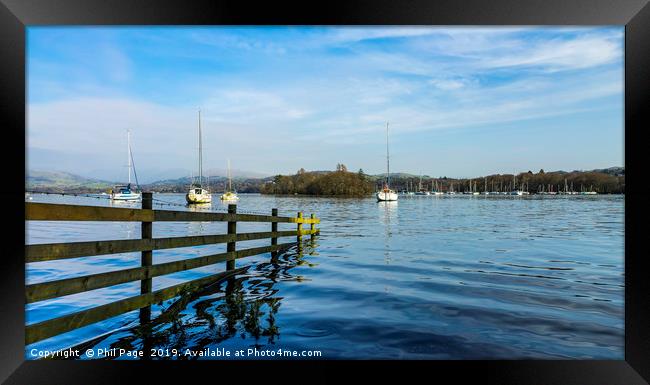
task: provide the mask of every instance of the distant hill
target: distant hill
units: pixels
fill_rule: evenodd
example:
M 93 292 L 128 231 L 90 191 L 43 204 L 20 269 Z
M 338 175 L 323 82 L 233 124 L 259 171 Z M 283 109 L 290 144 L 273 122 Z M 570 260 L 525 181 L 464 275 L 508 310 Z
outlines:
M 390 173 L 391 178 L 420 178 L 420 175 L 412 174 L 410 173 L 399 172 L 395 173 Z M 382 179 L 386 177 L 386 173 L 382 173 L 380 174 L 372 175 L 368 175 L 368 177 L 372 180 Z M 422 177 L 424 179 L 431 179 L 432 177 L 423 174 Z
M 164 180 L 142 185 L 142 189 L 159 192 L 186 192 L 193 180 L 191 177 L 185 177 L 181 178 Z M 248 193 L 255 193 L 260 192 L 260 186 L 269 181 L 273 180 L 274 177 L 256 178 L 232 177 L 233 189 L 239 192 Z M 203 184 L 213 192 L 218 192 L 225 191 L 228 183 L 228 178 L 221 176 L 211 176 L 209 177 L 204 177 Z
M 114 182 L 96 179 L 88 178 L 66 172 L 56 171 L 46 171 L 32 170 L 27 173 L 26 186 L 27 190 L 41 191 L 80 192 L 95 192 L 104 191 L 115 185 Z
M 625 168 L 623 167 L 609 167 L 611 168 L 601 169 L 596 169 L 591 171 L 596 172 L 598 172 L 616 176 L 624 176 L 625 174 Z
M 233 178 L 248 179 L 260 179 L 271 176 L 270 175 L 263 173 L 251 171 L 236 169 L 231 169 L 231 175 Z M 204 174 L 208 176 L 217 178 L 218 177 L 227 177 L 228 173 L 227 169 L 215 168 L 211 168 L 206 170 Z
M 565 174 L 576 173 L 583 173 L 588 172 L 601 173 L 610 175 L 615 176 L 625 176 L 625 167 L 610 167 L 604 169 L 582 170 L 578 170 L 566 171 L 562 170 L 552 171 L 546 171 L 549 173 Z

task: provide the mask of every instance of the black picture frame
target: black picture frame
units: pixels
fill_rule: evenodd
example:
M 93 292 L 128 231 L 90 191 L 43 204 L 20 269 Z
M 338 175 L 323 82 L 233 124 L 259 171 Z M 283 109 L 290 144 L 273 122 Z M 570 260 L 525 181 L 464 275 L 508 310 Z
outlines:
M 0 109 L 4 123 L 5 144 L 0 154 L 5 173 L 10 173 L 0 192 L 4 205 L 5 229 L 2 233 L 4 250 L 1 267 L 0 328 L 0 380 L 15 384 L 62 383 L 124 383 L 134 379 L 133 375 L 142 374 L 148 383 L 168 382 L 174 379 L 189 381 L 199 373 L 216 382 L 228 373 L 248 382 L 255 378 L 279 381 L 293 378 L 296 369 L 306 372 L 298 377 L 302 381 L 321 382 L 327 378 L 345 378 L 350 371 L 367 379 L 373 376 L 381 377 L 392 372 L 402 377 L 415 371 L 432 379 L 455 378 L 454 383 L 476 377 L 483 383 L 514 384 L 647 384 L 650 380 L 650 282 L 644 249 L 646 208 L 641 184 L 643 167 L 640 160 L 648 143 L 642 139 L 649 126 L 647 105 L 650 98 L 650 7 L 647 0 L 493 0 L 393 1 L 387 0 L 304 2 L 298 4 L 271 2 L 150 0 L 131 1 L 73 0 L 0 0 Z M 256 24 L 382 25 L 625 25 L 625 165 L 626 169 L 625 224 L 625 360 L 603 361 L 586 360 L 546 361 L 319 361 L 290 362 L 214 361 L 199 363 L 69 361 L 25 361 L 24 356 L 25 265 L 24 260 L 24 212 L 25 167 L 20 169 L 20 160 L 25 158 L 25 130 L 26 116 L 25 59 L 26 25 L 83 25 Z

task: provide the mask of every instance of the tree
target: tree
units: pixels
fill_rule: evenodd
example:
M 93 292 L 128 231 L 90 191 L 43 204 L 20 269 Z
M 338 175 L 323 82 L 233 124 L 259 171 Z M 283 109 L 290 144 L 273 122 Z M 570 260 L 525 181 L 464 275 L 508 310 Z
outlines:
M 344 164 L 340 163 L 338 163 L 336 167 L 336 171 L 342 172 L 346 172 L 348 171 L 346 166 Z
M 302 168 L 298 170 L 297 174 L 305 174 L 306 172 L 307 171 L 303 168 Z
M 539 174 L 544 174 L 544 170 L 542 169 L 540 169 Z

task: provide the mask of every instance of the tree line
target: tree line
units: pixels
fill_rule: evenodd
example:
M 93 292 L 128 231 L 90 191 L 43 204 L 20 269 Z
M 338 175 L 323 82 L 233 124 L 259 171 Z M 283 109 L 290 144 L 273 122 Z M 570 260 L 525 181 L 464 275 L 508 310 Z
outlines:
M 564 172 L 560 171 L 546 173 L 543 169 L 536 173 L 530 172 L 515 174 L 496 174 L 474 178 L 449 178 L 445 176 L 438 178 L 423 177 L 420 184 L 420 177 L 391 177 L 391 189 L 401 191 L 416 191 L 420 190 L 449 192 L 453 190 L 457 192 L 474 191 L 478 192 L 491 191 L 503 192 L 518 189 L 532 194 L 540 192 L 556 192 L 565 191 L 565 186 L 568 191 L 593 191 L 603 194 L 617 194 L 625 192 L 625 174 L 614 175 L 605 172 L 583 171 Z M 382 177 L 375 180 L 375 188 L 379 188 L 383 181 Z
M 374 192 L 374 184 L 371 179 L 360 170 L 357 172 L 349 172 L 343 164 L 337 164 L 336 171 L 328 172 L 308 172 L 301 168 L 295 175 L 276 175 L 273 180 L 262 185 L 259 191 L 264 194 L 294 194 L 315 195 L 334 196 L 361 197 L 369 195 Z

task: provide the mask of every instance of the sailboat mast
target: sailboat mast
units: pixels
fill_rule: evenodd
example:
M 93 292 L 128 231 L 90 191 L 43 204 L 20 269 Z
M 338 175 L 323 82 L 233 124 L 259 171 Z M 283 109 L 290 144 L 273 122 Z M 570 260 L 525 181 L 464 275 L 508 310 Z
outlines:
M 228 158 L 228 175 L 229 187 L 229 191 L 232 191 L 231 173 L 230 166 L 230 161 Z
M 199 150 L 199 185 L 203 186 L 202 185 L 202 140 L 201 135 L 202 137 L 201 126 L 201 112 L 199 108 L 198 115 L 198 132 L 199 136 L 198 140 Z
M 389 124 L 388 121 L 386 127 L 386 131 L 387 147 L 386 145 L 387 151 L 387 173 L 386 182 L 387 188 L 390 184 L 390 176 L 389 157 L 389 151 L 388 132 Z
M 127 130 L 127 155 L 128 161 L 127 165 L 128 169 L 128 182 L 130 185 L 131 181 L 131 163 L 130 144 L 130 130 Z

